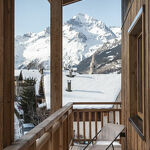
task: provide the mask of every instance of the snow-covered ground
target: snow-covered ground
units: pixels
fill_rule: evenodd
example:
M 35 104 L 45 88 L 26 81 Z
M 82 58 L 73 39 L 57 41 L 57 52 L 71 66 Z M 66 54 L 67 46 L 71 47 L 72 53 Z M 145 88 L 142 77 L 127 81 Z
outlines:
M 121 89 L 121 74 L 90 74 L 92 75 L 84 74 L 78 74 L 76 73 L 74 78 L 70 78 L 65 75 L 68 75 L 68 71 L 63 71 L 63 106 L 70 102 L 115 102 L 116 99 Z M 44 71 L 44 89 L 46 101 L 46 105 L 49 110 L 50 108 L 50 72 L 48 71 Z M 24 78 L 32 77 L 37 79 L 36 91 L 38 92 L 39 83 L 41 78 L 41 75 L 38 70 L 22 70 L 23 79 Z M 22 132 L 18 118 L 17 118 L 15 114 L 15 139 L 19 139 L 22 135 L 21 131 Z M 109 108 L 113 106 L 111 105 L 78 105 L 73 107 L 78 109 L 83 108 Z M 71 79 L 71 86 L 72 92 L 68 92 L 66 91 L 67 85 L 67 81 Z M 92 136 L 96 135 L 95 134 L 94 126 L 95 126 L 93 122 L 92 125 Z M 81 135 L 83 135 L 82 131 L 83 123 L 84 122 L 80 122 L 80 130 Z M 15 70 L 15 75 L 18 76 L 21 70 Z M 77 126 L 75 121 L 74 124 L 74 130 L 76 130 Z M 116 123 L 119 122 L 117 118 L 119 118 L 120 117 L 116 117 Z M 89 134 L 87 130 L 86 136 L 87 138 Z M 98 122 L 98 126 L 100 127 L 101 122 Z M 86 128 L 89 128 L 87 122 L 86 124 Z M 105 120 L 104 118 L 104 124 L 106 119 Z M 17 106 L 16 103 L 15 106 Z
M 79 75 L 81 74 L 75 74 L 77 75 L 73 78 L 70 78 L 66 76 L 67 74 L 67 72 L 63 72 L 63 106 L 70 102 L 114 102 L 116 99 L 121 89 L 121 75 L 119 74 L 95 74 L 91 75 L 85 74 Z M 47 72 L 44 78 L 45 91 L 47 106 L 47 108 L 50 108 L 50 85 L 49 87 L 50 79 L 50 74 L 48 73 Z M 110 105 L 94 105 L 96 106 L 92 105 L 85 106 L 81 105 L 83 106 L 77 106 L 75 107 L 82 108 L 84 107 L 89 108 L 107 108 L 112 106 Z M 67 81 L 70 80 L 71 80 L 72 92 L 68 92 L 66 91 L 67 85 Z
M 121 74 L 90 74 L 92 75 L 86 74 L 80 74 L 76 73 L 76 75 L 74 78 L 70 78 L 65 75 L 68 75 L 68 71 L 63 71 L 63 106 L 70 102 L 114 102 L 116 99 L 121 89 Z M 50 109 L 50 72 L 48 71 L 44 71 L 44 89 L 46 101 L 47 108 Z M 41 77 L 41 75 L 38 70 L 22 70 L 23 78 L 26 78 L 31 77 L 36 78 L 37 82 L 36 87 L 36 92 L 38 95 L 39 84 Z M 75 107 L 82 108 L 84 107 L 89 108 L 108 108 L 112 106 L 110 105 L 87 105 L 89 106 L 80 105 Z M 68 81 L 71 80 L 71 88 L 72 92 L 70 92 L 66 91 L 67 85 L 67 81 Z M 15 75 L 19 75 L 20 70 L 15 70 Z

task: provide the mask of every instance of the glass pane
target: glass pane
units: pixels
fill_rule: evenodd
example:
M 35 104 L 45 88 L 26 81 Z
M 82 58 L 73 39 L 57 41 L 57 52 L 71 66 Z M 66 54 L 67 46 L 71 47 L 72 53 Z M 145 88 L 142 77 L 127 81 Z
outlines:
M 142 113 L 143 112 L 142 107 L 142 35 L 140 35 L 138 39 L 138 112 Z
M 15 61 L 15 68 L 14 73 L 15 82 L 14 80 L 15 85 L 15 89 L 14 93 L 15 97 L 14 106 L 15 110 L 14 117 L 14 133 L 15 131 L 14 137 L 15 141 L 17 140 L 27 133 L 41 122 L 47 118 L 49 114 L 50 106 L 50 46 L 50 26 L 49 28 L 50 20 L 50 5 L 48 1 L 26 0 L 15 0 L 15 55 L 14 53 Z

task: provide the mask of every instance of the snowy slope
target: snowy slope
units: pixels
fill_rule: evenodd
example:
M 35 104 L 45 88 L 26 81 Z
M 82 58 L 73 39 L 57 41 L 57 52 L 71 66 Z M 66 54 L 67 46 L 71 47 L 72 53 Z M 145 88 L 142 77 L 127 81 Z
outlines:
M 83 75 L 75 74 L 77 75 L 73 78 L 70 78 L 66 77 L 67 72 L 63 72 L 63 106 L 70 102 L 114 102 L 116 99 L 121 89 L 121 75 L 119 74 L 103 74 L 95 75 L 97 74 L 92 75 L 82 74 Z M 47 72 L 44 77 L 44 84 L 47 106 L 47 108 L 50 108 L 50 84 L 49 86 L 50 80 L 50 74 Z M 76 106 L 79 108 L 87 108 L 91 107 L 95 108 L 106 108 L 111 106 L 100 105 L 102 106 L 97 106 L 91 105 L 93 106 Z M 67 80 L 71 80 L 72 84 L 72 92 L 68 92 L 65 90 L 67 86 Z
M 118 41 L 120 41 L 121 35 L 120 37 L 121 33 L 120 28 L 114 27 L 107 27 L 104 23 L 85 14 L 78 14 L 66 22 L 63 27 L 63 54 L 64 62 L 63 60 L 64 65 L 71 64 L 75 64 L 75 65 L 82 61 L 84 59 L 90 56 L 99 49 L 104 48 L 105 44 L 106 45 L 112 48 Z M 18 68 L 29 68 L 36 69 L 40 66 L 38 65 L 42 65 L 47 69 L 49 69 L 50 49 L 50 29 L 49 27 L 44 30 L 44 31 L 37 33 L 27 33 L 22 36 L 17 36 L 15 42 L 15 67 Z

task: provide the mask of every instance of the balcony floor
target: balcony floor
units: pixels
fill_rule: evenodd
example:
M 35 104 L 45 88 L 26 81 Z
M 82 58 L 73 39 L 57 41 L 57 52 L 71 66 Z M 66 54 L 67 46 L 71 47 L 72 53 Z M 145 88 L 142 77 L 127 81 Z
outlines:
M 91 146 L 90 146 L 86 149 L 89 150 L 105 150 L 106 146 L 107 145 L 100 145 L 100 146 L 96 144 L 97 145 Z M 84 145 L 76 145 L 71 147 L 70 146 L 70 150 L 84 150 L 82 149 L 86 146 Z M 121 145 L 119 144 L 118 143 L 118 142 L 113 142 L 118 144 L 116 145 L 115 143 L 114 145 L 114 149 L 117 150 L 121 150 Z M 110 146 L 109 150 L 113 150 L 112 146 L 111 148 Z

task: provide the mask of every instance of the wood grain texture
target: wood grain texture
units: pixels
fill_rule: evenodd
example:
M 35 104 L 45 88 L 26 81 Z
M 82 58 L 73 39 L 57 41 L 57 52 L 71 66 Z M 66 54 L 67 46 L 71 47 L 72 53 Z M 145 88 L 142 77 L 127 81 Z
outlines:
M 122 149 L 125 150 L 132 150 L 130 149 L 137 150 L 149 150 L 150 148 L 150 119 L 150 107 L 149 96 L 150 74 L 149 76 L 150 57 L 149 53 L 150 49 L 150 43 L 149 39 L 150 27 L 150 4 L 149 0 L 134 0 L 128 7 L 130 8 L 126 17 L 126 19 L 122 27 L 122 91 L 121 95 L 122 103 L 122 119 L 121 117 L 122 123 L 126 126 L 127 134 L 126 132 L 126 137 L 122 142 Z M 136 88 L 133 86 L 136 86 L 137 81 L 136 80 L 136 72 L 134 72 L 134 67 L 136 63 L 136 62 L 135 58 L 137 54 L 135 53 L 134 48 L 137 46 L 132 42 L 131 44 L 130 41 L 128 31 L 129 28 L 137 14 L 140 9 L 144 4 L 145 6 L 145 22 L 144 26 L 145 30 L 145 55 L 144 59 L 145 63 L 143 72 L 146 74 L 144 76 L 145 80 L 145 84 L 141 87 L 145 89 L 144 97 L 145 97 L 144 105 L 145 107 L 144 116 L 145 126 L 145 136 L 146 140 L 144 141 L 143 141 L 129 122 L 128 120 L 131 115 L 133 115 L 137 111 L 135 106 L 136 104 Z M 131 66 L 128 64 L 132 63 L 133 65 Z M 129 47 L 133 47 L 130 50 Z
M 0 102 L 2 109 L 1 107 L 0 120 L 0 149 L 4 148 L 12 143 L 14 138 L 14 0 L 6 0 L 8 1 L 1 0 L 0 3 L 0 65 Z
M 3 39 L 4 41 L 3 31 L 4 25 L 3 18 L 4 16 L 3 11 L 4 7 L 3 2 L 2 0 L 0 2 L 0 65 L 1 63 L 0 68 L 0 111 L 1 109 L 0 114 L 0 150 L 2 150 L 3 146 L 3 54 L 4 48 L 3 44 L 4 46 Z
M 51 88 L 51 113 L 53 113 L 58 110 L 58 109 L 62 107 L 62 0 L 52 0 L 51 3 L 51 27 L 51 60 L 50 58 L 51 64 L 51 69 L 50 67 L 51 73 L 51 82 L 50 80 Z

